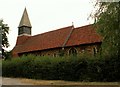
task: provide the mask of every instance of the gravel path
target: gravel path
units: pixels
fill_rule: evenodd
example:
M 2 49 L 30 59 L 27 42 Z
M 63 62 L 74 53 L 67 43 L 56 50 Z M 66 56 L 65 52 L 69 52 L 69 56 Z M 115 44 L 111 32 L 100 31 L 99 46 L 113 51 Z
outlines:
M 7 78 L 3 77 L 2 80 L 2 85 L 34 85 L 30 83 L 25 83 L 20 80 L 21 79 L 15 78 Z
M 11 86 L 8 86 L 8 87 L 20 87 L 20 85 L 26 85 L 24 87 L 120 87 L 120 85 L 118 85 L 118 83 L 113 83 L 113 86 L 112 83 L 107 83 L 107 85 L 104 85 L 102 82 L 101 84 L 103 84 L 103 85 L 98 85 L 98 83 L 95 84 L 94 86 L 91 82 L 91 85 L 90 84 L 85 85 L 85 84 L 82 84 L 82 82 L 68 82 L 68 81 L 60 81 L 60 80 L 56 80 L 55 82 L 54 80 L 32 80 L 32 79 L 22 79 L 22 78 L 6 78 L 6 77 L 4 77 L 2 78 L 2 77 L 0 77 L 0 81 L 2 79 L 2 84 L 0 84 L 0 85 L 4 85 L 4 86 L 2 86 L 2 87 L 7 87 L 7 86 L 5 86 L 5 85 L 11 85 Z M 13 84 L 14 86 L 12 86 Z M 15 86 L 16 84 L 17 86 Z M 36 86 L 33 85 L 36 85 Z M 57 85 L 57 86 L 54 85 Z M 60 86 L 63 85 L 63 86 Z M 73 86 L 73 85 L 75 85 Z M 100 83 L 99 83 L 100 84 Z M 19 86 L 18 85 L 19 85 Z M 1 86 L 0 87 L 1 87 Z

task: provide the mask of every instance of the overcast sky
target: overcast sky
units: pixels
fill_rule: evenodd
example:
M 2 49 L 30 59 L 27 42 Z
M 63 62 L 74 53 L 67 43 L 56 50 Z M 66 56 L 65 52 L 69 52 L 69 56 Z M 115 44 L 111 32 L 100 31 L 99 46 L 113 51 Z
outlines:
M 86 25 L 93 23 L 93 20 L 87 20 L 87 19 L 92 11 L 94 11 L 94 4 L 92 1 L 94 0 L 0 0 L 0 19 L 2 19 L 5 21 L 3 22 L 9 25 L 10 29 L 8 37 L 10 45 L 10 47 L 6 50 L 11 50 L 15 46 L 17 37 L 18 35 L 18 26 L 20 21 L 25 7 L 27 8 L 27 10 L 32 27 L 32 35 L 34 35 L 42 33 L 49 31 L 58 29 L 64 27 L 66 27 L 72 25 L 72 22 L 74 22 L 74 26 L 77 27 L 83 26 Z

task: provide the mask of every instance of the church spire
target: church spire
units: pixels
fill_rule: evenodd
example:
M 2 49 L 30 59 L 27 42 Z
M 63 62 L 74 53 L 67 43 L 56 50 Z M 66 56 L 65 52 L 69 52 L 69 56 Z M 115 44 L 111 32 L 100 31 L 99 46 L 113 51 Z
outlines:
M 20 23 L 18 27 L 19 28 L 18 35 L 24 35 L 22 34 L 27 35 L 31 35 L 31 28 L 32 28 L 29 18 L 26 8 L 25 8 L 21 19 Z
M 30 22 L 26 8 L 25 8 L 20 22 L 19 27 L 24 26 L 32 27 Z

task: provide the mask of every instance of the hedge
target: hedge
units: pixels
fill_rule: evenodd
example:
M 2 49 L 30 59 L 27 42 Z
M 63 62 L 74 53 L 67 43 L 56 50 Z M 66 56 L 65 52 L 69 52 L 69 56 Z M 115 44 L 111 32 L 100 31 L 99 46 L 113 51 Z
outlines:
M 39 56 L 30 55 L 26 56 L 22 56 L 22 57 L 10 60 L 7 60 L 2 62 L 2 75 L 6 77 L 18 77 L 36 79 L 41 79 L 46 80 L 44 79 L 51 80 L 64 80 L 81 81 L 120 81 L 120 58 L 114 56 L 112 57 L 105 58 L 97 56 L 91 57 L 93 56 L 79 56 L 61 57 L 51 57 L 47 56 L 41 57 Z

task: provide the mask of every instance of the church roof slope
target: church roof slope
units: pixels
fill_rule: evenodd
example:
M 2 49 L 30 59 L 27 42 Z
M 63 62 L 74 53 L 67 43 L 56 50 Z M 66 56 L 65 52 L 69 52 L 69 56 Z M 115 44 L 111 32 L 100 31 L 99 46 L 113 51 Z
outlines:
M 70 37 L 67 43 L 66 42 L 66 46 L 71 46 L 84 44 L 88 44 L 100 42 L 102 41 L 101 37 L 97 34 L 95 28 L 91 25 L 86 25 L 88 26 L 84 26 L 76 28 L 75 28 Z
M 72 26 L 67 27 L 56 30 L 52 31 L 41 34 L 35 35 L 36 36 L 31 36 L 24 44 L 20 45 L 16 45 L 14 49 L 14 51 L 19 53 L 23 52 L 27 52 L 32 51 L 41 50 L 53 48 L 62 47 L 63 44 L 66 39 L 72 28 Z
M 93 43 L 102 42 L 102 41 L 101 37 L 97 34 L 94 28 L 94 27 L 91 26 L 93 25 L 89 25 L 85 26 L 76 28 L 73 29 L 73 26 L 70 26 L 56 30 L 48 32 L 41 34 L 40 34 L 33 36 L 29 37 L 24 44 L 16 45 L 14 49 L 12 50 L 16 53 L 20 53 L 33 51 L 42 50 L 54 48 L 62 47 L 66 40 L 68 38 L 68 39 L 66 43 L 64 47 L 70 46 L 74 46 L 84 44 L 89 44 Z M 69 34 L 70 35 L 69 38 L 68 37 Z M 72 29 L 72 34 L 71 32 Z

